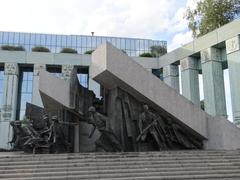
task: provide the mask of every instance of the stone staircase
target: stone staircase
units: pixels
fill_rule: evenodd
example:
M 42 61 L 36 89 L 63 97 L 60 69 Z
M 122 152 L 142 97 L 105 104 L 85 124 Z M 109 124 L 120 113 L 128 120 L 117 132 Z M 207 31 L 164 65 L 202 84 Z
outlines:
M 58 154 L 26 155 L 18 153 L 0 153 L 0 179 L 19 180 L 44 180 L 49 179 L 53 180 L 70 179 L 90 179 L 123 180 L 129 179 L 140 180 L 156 180 L 167 179 L 172 180 L 199 179 L 240 179 L 240 150 L 235 151 L 173 151 L 130 153 L 88 153 L 66 154 Z

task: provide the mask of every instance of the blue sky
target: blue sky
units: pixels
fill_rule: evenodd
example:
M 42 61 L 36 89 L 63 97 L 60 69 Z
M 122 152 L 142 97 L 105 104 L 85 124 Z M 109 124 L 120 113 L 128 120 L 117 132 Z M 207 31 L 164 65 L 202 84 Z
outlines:
M 197 0 L 86 0 L 43 0 L 39 1 L 29 0 L 9 0 L 1 2 L 0 19 L 0 30 L 5 31 L 35 32 L 42 33 L 73 34 L 81 34 L 90 35 L 93 30 L 97 36 L 98 35 L 132 37 L 143 38 L 147 38 L 159 40 L 166 40 L 168 43 L 168 52 L 192 40 L 191 32 L 187 29 L 187 21 L 183 18 L 187 7 L 194 8 Z M 228 72 L 225 72 L 225 81 L 226 95 L 228 110 L 231 120 L 231 111 Z M 201 89 L 201 98 L 203 98 L 202 88 Z M 200 88 L 203 85 L 200 82 Z

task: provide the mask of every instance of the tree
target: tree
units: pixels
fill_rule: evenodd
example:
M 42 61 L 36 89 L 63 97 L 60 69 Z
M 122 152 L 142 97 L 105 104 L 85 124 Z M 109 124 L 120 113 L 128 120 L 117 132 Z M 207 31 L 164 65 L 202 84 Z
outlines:
M 152 57 L 159 57 L 167 53 L 167 50 L 165 46 L 155 45 L 153 46 L 151 46 L 150 49 Z
M 239 16 L 240 12 L 240 0 L 202 0 L 197 3 L 196 9 L 191 10 L 190 8 L 187 9 L 185 18 L 188 20 L 188 26 L 191 31 L 192 31 L 194 39 L 195 38 L 201 36 L 208 33 L 209 32 L 216 29 L 233 20 Z

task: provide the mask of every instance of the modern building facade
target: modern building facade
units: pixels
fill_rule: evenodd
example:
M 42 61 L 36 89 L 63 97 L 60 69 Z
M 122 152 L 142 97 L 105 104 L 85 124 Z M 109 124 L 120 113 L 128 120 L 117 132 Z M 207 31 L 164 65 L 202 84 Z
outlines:
M 57 35 L 29 33 L 7 32 L 0 32 L 0 46 L 4 45 L 23 46 L 26 51 L 12 51 L 0 50 L 0 133 L 1 139 L 0 144 L 0 148 L 8 149 L 11 146 L 7 142 L 11 140 L 11 128 L 9 123 L 11 121 L 24 119 L 26 101 L 42 107 L 42 103 L 38 88 L 39 78 L 39 70 L 44 69 L 63 79 L 67 79 L 69 74 L 73 68 L 77 69 L 77 74 L 79 81 L 82 86 L 87 87 L 95 92 L 96 96 L 100 97 L 100 85 L 94 81 L 89 77 L 89 73 L 91 70 L 91 55 L 84 53 L 87 51 L 96 49 L 101 44 L 107 41 L 126 52 L 130 56 L 134 56 L 135 60 L 154 73 L 158 73 L 159 71 L 155 69 L 157 66 L 157 58 L 143 58 L 137 57 L 140 53 L 149 52 L 152 45 L 160 45 L 166 47 L 166 42 L 143 39 L 108 37 L 92 36 L 70 35 Z M 49 48 L 51 51 L 50 53 L 44 52 L 31 52 L 31 49 L 36 46 L 41 46 Z M 61 49 L 66 47 L 75 49 L 79 52 L 75 54 L 59 53 Z
M 43 46 L 49 48 L 51 52 L 56 53 L 60 52 L 62 48 L 72 48 L 78 51 L 79 54 L 83 54 L 88 51 L 96 49 L 99 45 L 107 41 L 114 45 L 116 47 L 123 50 L 130 56 L 137 56 L 140 54 L 150 51 L 150 47 L 155 45 L 159 45 L 167 47 L 167 42 L 163 41 L 147 39 L 128 38 L 118 37 L 92 36 L 80 35 L 68 35 L 46 34 L 32 33 L 10 32 L 0 32 L 0 45 L 12 45 L 17 46 L 22 45 L 27 51 L 31 51 L 32 48 L 36 46 Z

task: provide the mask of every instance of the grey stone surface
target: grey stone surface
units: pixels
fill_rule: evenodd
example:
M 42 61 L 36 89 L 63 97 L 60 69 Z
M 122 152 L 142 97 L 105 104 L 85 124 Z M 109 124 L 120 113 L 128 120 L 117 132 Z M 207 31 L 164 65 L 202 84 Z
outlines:
M 239 48 L 240 41 L 240 37 L 238 36 L 234 38 L 229 40 L 230 41 L 226 41 L 226 44 L 230 44 L 234 47 L 229 47 L 227 56 L 228 62 L 229 73 L 230 87 L 231 93 L 232 107 L 234 123 L 238 126 L 240 127 L 240 77 L 240 46 Z M 231 45 L 227 45 L 227 47 L 229 46 Z
M 12 121 L 16 120 L 16 112 L 17 102 L 18 82 L 18 75 L 19 73 L 18 64 L 14 63 L 6 63 L 5 66 L 4 86 L 3 101 L 3 105 L 1 110 L 0 125 L 0 135 L 1 139 L 0 144 L 0 148 L 6 149 L 10 149 L 10 144 L 7 143 L 12 139 L 12 130 L 10 127 L 9 122 Z
M 182 60 L 181 61 L 181 73 L 182 91 L 182 95 L 195 104 L 199 106 L 200 106 L 200 102 L 199 87 L 199 82 L 198 73 L 199 75 L 198 61 L 196 58 L 188 57 Z
M 179 72 L 178 65 L 167 65 L 169 66 L 164 66 L 163 69 L 163 81 L 168 85 L 174 89 L 178 92 L 179 92 Z
M 66 107 L 71 108 L 72 108 L 70 102 L 70 83 L 71 82 L 62 80 L 48 72 L 42 70 L 41 72 L 40 70 L 39 88 L 40 94 L 45 96 L 52 97 L 49 99 L 51 99 Z M 50 100 L 49 102 L 42 102 L 44 103 L 44 107 L 50 107 L 54 108 L 54 104 L 51 104 Z
M 39 89 L 39 74 L 41 70 L 45 70 L 46 69 L 46 65 L 44 64 L 34 64 L 33 77 L 33 90 L 32 95 L 33 93 L 32 99 L 32 103 L 38 106 L 43 107 L 42 101 L 40 96 Z
M 222 117 L 213 117 L 209 116 L 208 119 L 208 134 L 209 138 L 205 145 L 206 145 L 205 149 L 239 149 L 240 147 L 240 140 L 239 142 L 240 134 L 240 129 L 234 125 L 234 124 Z
M 202 67 L 203 81 L 204 95 L 204 99 L 205 111 L 211 115 L 216 116 L 222 116 L 226 117 L 227 116 L 226 107 L 225 92 L 224 85 L 224 80 L 222 67 L 221 52 L 216 48 L 211 47 L 205 50 L 201 51 L 201 59 Z
M 220 180 L 218 179 L 231 180 L 237 180 L 240 178 L 239 161 L 239 151 L 162 151 L 164 152 L 132 153 L 106 153 L 108 154 L 97 153 L 58 154 L 52 155 L 45 154 L 39 155 L 25 155 L 13 153 L 0 153 L 0 177 L 1 179 L 22 180 L 28 180 L 43 179 L 47 180 L 88 179 L 116 179 L 127 180 L 131 179 L 140 180 L 162 180 L 167 179 L 175 180 L 196 179 L 200 180 L 207 179 Z

